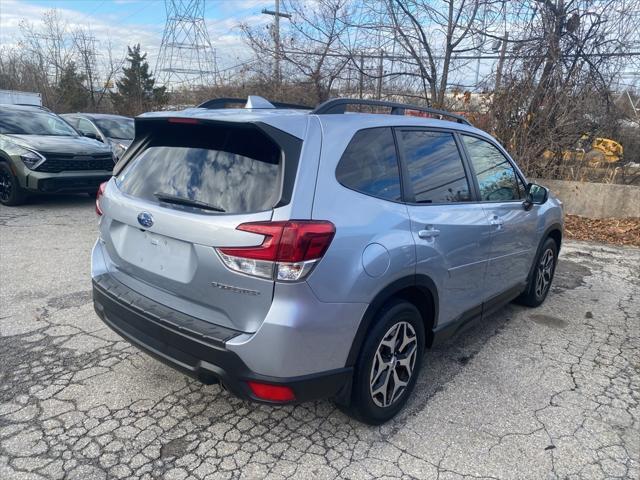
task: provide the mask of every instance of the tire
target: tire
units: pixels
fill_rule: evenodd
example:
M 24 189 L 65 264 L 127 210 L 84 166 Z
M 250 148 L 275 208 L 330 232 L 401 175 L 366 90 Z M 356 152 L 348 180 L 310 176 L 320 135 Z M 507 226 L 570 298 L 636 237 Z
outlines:
M 532 307 L 536 307 L 542 304 L 546 298 L 553 280 L 557 262 L 558 250 L 556 242 L 551 238 L 547 238 L 543 244 L 536 258 L 526 291 L 518 298 L 518 302 L 526 306 Z
M 17 179 L 11 170 L 10 166 L 6 163 L 0 161 L 0 204 L 7 206 L 17 206 L 23 204 L 27 198 L 27 194 L 25 190 L 21 188 Z
M 421 367 L 425 345 L 425 335 L 422 317 L 415 306 L 405 301 L 394 301 L 379 312 L 361 350 L 355 369 L 352 399 L 348 412 L 357 419 L 371 425 L 379 425 L 391 419 L 402 409 L 414 388 Z M 398 387 L 397 380 L 405 384 Z

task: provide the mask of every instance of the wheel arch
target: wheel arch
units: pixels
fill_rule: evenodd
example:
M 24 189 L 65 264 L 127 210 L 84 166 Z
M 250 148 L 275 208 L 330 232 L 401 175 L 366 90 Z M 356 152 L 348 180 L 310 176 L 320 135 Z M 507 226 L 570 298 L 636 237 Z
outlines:
M 559 252 L 561 247 L 562 241 L 562 228 L 559 224 L 554 224 L 548 229 L 546 233 L 543 237 L 543 241 L 548 237 L 553 238 L 556 243 Z
M 1 150 L 0 151 L 0 163 L 6 163 L 11 164 L 11 160 L 10 157 Z
M 425 328 L 425 335 L 427 347 L 431 345 L 433 338 L 433 330 L 437 323 L 439 308 L 439 300 L 437 288 L 432 279 L 425 275 L 412 275 L 397 280 L 388 285 L 380 291 L 369 305 L 362 318 L 347 358 L 346 367 L 355 365 L 367 335 L 374 323 L 376 316 L 380 310 L 392 300 L 397 299 L 402 299 L 414 304 L 422 316 Z
M 552 238 L 555 242 L 559 254 L 562 241 L 562 225 L 559 223 L 553 223 L 545 229 L 543 235 L 541 235 L 540 240 L 527 277 L 527 283 L 529 283 L 535 269 L 536 260 L 539 256 L 544 243 L 548 238 Z

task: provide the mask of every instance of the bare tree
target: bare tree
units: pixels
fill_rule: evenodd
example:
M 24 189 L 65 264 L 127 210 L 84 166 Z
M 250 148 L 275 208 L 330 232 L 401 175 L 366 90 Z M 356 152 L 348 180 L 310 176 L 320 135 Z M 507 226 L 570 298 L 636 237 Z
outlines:
M 264 59 L 266 53 L 271 58 L 279 56 L 283 64 L 285 78 L 294 79 L 303 84 L 307 84 L 312 89 L 310 101 L 316 103 L 327 99 L 336 81 L 340 76 L 349 60 L 348 56 L 335 55 L 335 51 L 340 47 L 342 36 L 346 34 L 352 13 L 349 0 L 317 0 L 313 2 L 288 1 L 284 2 L 284 8 L 291 16 L 287 26 L 281 29 L 280 51 L 276 51 L 270 32 L 261 31 L 245 24 L 241 27 L 247 41 L 257 58 Z M 262 62 L 254 66 L 264 75 L 265 66 Z
M 114 56 L 111 40 L 107 40 L 100 52 L 96 50 L 98 42 L 94 36 L 87 30 L 83 28 L 78 28 L 72 34 L 73 42 L 78 63 L 86 79 L 85 85 L 90 99 L 90 103 L 93 110 L 100 110 L 102 102 L 108 95 L 115 81 L 116 75 L 121 72 L 125 60 L 124 55 Z
M 19 44 L 23 61 L 30 63 L 31 67 L 38 70 L 38 77 L 42 83 L 38 85 L 38 90 L 42 95 L 45 103 L 56 108 L 60 100 L 56 88 L 64 74 L 65 70 L 73 59 L 73 46 L 68 35 L 68 24 L 61 19 L 56 10 L 51 10 L 43 13 L 41 29 L 25 21 L 20 24 L 21 38 Z
M 493 96 L 492 114 L 496 134 L 508 145 L 528 171 L 535 175 L 553 176 L 566 165 L 567 153 L 582 137 L 613 136 L 619 114 L 612 101 L 612 94 L 624 65 L 620 60 L 634 43 L 637 27 L 625 22 L 629 12 L 639 7 L 638 1 L 627 1 L 623 10 L 619 1 L 569 0 L 537 0 L 532 7 L 530 2 L 517 0 L 510 3 L 510 10 L 507 14 L 510 21 L 509 49 L 502 83 Z
M 94 37 L 86 27 L 79 27 L 72 31 L 67 23 L 61 18 L 56 10 L 50 10 L 43 15 L 41 25 L 36 26 L 25 21 L 21 22 L 18 48 L 4 48 L 0 60 L 0 84 L 6 88 L 36 91 L 42 94 L 44 104 L 58 111 L 67 111 L 82 106 L 99 111 L 104 109 L 103 103 L 114 84 L 115 76 L 121 71 L 124 60 L 124 53 L 115 56 L 110 40 L 101 42 Z M 75 97 L 83 98 L 69 98 L 69 94 Z
M 372 0 L 363 4 L 355 26 L 362 32 L 348 47 L 354 57 L 378 51 L 381 59 L 378 76 L 414 79 L 414 85 L 422 91 L 422 96 L 435 106 L 444 107 L 446 91 L 450 88 L 451 73 L 463 63 L 456 58 L 464 53 L 477 49 L 476 42 L 477 38 L 487 26 L 497 18 L 496 13 L 501 2 L 489 0 L 388 0 L 378 1 Z M 386 72 L 382 67 L 382 61 L 386 58 L 396 64 Z

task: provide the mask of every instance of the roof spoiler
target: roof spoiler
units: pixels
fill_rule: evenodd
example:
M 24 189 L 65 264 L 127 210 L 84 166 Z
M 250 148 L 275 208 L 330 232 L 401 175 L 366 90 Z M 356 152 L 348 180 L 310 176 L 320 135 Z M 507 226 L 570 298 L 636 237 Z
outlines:
M 243 104 L 245 109 L 302 109 L 311 110 L 313 107 L 303 105 L 280 102 L 272 102 L 262 97 L 254 95 L 250 95 L 247 99 L 240 98 L 226 97 L 217 98 L 208 100 L 198 105 L 197 108 L 214 109 L 222 109 L 242 106 Z

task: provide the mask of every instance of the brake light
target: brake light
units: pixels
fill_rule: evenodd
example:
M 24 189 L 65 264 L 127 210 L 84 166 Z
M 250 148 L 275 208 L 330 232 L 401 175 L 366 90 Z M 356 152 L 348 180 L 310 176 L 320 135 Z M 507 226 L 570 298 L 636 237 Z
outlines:
M 98 189 L 96 196 L 95 209 L 96 213 L 98 216 L 102 216 L 103 212 L 100 206 L 100 200 L 104 193 L 106 186 L 108 182 L 105 182 L 101 183 Z
M 315 264 L 322 258 L 329 246 L 335 234 L 335 226 L 329 221 L 277 221 L 275 222 L 255 222 L 242 224 L 236 228 L 239 230 L 263 235 L 264 239 L 260 245 L 248 247 L 222 247 L 217 250 L 226 266 L 233 270 L 250 275 L 284 281 L 297 281 L 309 274 Z
M 259 399 L 277 402 L 289 402 L 295 400 L 295 395 L 292 389 L 288 386 L 274 385 L 250 381 L 249 380 L 248 384 L 254 395 Z
M 199 120 L 192 118 L 171 117 L 167 119 L 168 123 L 181 124 L 199 124 Z

